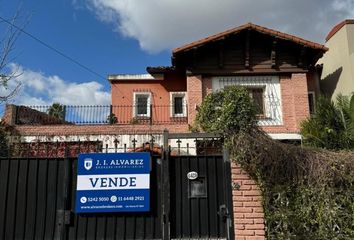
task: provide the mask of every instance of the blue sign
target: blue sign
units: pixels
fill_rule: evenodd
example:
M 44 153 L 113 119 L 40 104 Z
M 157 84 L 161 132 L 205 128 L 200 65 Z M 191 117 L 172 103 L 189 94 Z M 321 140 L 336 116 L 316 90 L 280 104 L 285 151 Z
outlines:
M 150 210 L 150 153 L 144 152 L 139 153 L 94 153 L 80 154 L 78 158 L 77 190 L 76 195 L 76 213 L 112 212 L 145 212 Z

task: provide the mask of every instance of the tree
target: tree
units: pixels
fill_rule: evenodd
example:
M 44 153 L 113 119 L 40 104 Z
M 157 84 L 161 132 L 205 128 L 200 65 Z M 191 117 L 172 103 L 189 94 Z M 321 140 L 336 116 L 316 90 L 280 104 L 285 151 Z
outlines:
M 54 103 L 48 108 L 47 112 L 48 110 L 48 115 L 52 116 L 61 120 L 65 120 L 65 110 L 64 106 L 59 103 Z
M 20 88 L 20 83 L 15 81 L 22 73 L 17 69 L 11 68 L 10 64 L 14 61 L 13 52 L 14 52 L 15 44 L 23 28 L 16 25 L 20 17 L 19 15 L 20 11 L 17 11 L 12 17 L 11 19 L 6 19 L 0 16 L 0 85 L 2 88 L 0 92 L 0 104 L 5 102 L 9 100 L 14 97 Z
M 352 97 L 340 95 L 337 96 L 335 104 L 329 97 L 321 96 L 317 99 L 316 106 L 316 110 L 315 114 L 301 124 L 301 132 L 304 137 L 304 142 L 306 145 L 330 149 L 354 149 L 354 95 L 350 96 Z

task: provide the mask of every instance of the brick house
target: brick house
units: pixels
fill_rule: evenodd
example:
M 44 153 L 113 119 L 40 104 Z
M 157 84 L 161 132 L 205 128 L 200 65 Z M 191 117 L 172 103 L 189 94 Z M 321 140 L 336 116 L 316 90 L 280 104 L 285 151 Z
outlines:
M 245 25 L 216 34 L 175 49 L 172 53 L 172 66 L 166 67 L 147 67 L 147 75 L 110 75 L 108 79 L 111 83 L 112 89 L 112 105 L 131 105 L 129 115 L 114 111 L 118 118 L 126 118 L 139 120 L 150 119 L 152 123 L 170 123 L 169 129 L 174 129 L 173 123 L 177 123 L 184 130 L 188 129 L 188 124 L 193 124 L 199 106 L 206 95 L 231 85 L 240 85 L 248 88 L 253 99 L 258 106 L 259 124 L 271 137 L 281 140 L 301 140 L 300 129 L 300 123 L 314 111 L 315 96 L 319 93 L 319 76 L 315 66 L 318 59 L 328 50 L 325 46 L 290 35 L 249 23 Z M 237 165 L 232 163 L 232 183 L 241 187 L 233 190 L 234 227 L 236 239 L 265 239 L 265 228 L 260 189 L 252 179 Z M 159 106 L 165 106 L 162 110 Z
M 286 34 L 250 23 L 245 25 L 216 34 L 175 49 L 172 53 L 172 66 L 166 67 L 146 67 L 149 74 L 137 75 L 109 75 L 108 79 L 111 83 L 112 91 L 112 106 L 128 106 L 128 110 L 119 107 L 112 112 L 123 122 L 139 123 L 141 121 L 151 120 L 153 125 L 161 123 L 178 123 L 180 129 L 188 130 L 188 124 L 193 124 L 198 108 L 206 95 L 230 85 L 240 85 L 248 88 L 252 97 L 258 106 L 259 116 L 259 125 L 274 138 L 287 140 L 296 139 L 300 141 L 299 124 L 313 112 L 314 97 L 319 91 L 319 80 L 315 66 L 316 62 L 328 49 L 322 45 L 304 40 L 298 37 Z
M 140 144 L 153 138 L 160 146 L 164 140 L 162 136 L 163 128 L 173 133 L 184 133 L 188 131 L 205 96 L 231 85 L 241 85 L 247 88 L 258 107 L 259 124 L 271 137 L 281 140 L 300 140 L 299 124 L 313 112 L 314 96 L 319 93 L 319 78 L 315 65 L 317 61 L 327 50 L 325 46 L 290 35 L 249 23 L 248 24 L 219 33 L 172 50 L 172 66 L 162 67 L 147 67 L 148 74 L 136 75 L 108 75 L 111 86 L 112 105 L 103 113 L 105 124 L 78 124 L 70 120 L 67 113 L 63 123 L 46 124 L 41 113 L 38 121 L 32 121 L 28 116 L 22 115 L 26 109 L 8 105 L 5 117 L 6 121 L 15 125 L 16 130 L 24 142 L 51 142 L 55 141 L 64 142 L 86 141 L 93 144 L 98 141 L 108 149 L 113 147 L 121 149 L 130 148 L 129 143 Z M 244 240 L 255 239 L 265 239 L 265 226 L 260 189 L 252 179 L 237 164 L 231 163 L 231 180 L 233 185 L 238 186 L 232 190 L 233 218 L 236 239 Z M 112 124 L 106 124 L 107 113 L 116 116 Z M 192 146 L 195 142 L 186 140 L 181 144 Z M 31 122 L 36 124 L 25 124 Z

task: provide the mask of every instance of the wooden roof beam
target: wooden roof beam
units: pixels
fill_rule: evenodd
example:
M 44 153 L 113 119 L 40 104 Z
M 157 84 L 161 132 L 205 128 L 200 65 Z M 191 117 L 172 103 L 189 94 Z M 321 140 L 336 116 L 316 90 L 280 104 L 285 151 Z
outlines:
M 193 68 L 196 68 L 197 67 L 197 63 L 198 59 L 197 61 L 198 54 L 197 49 L 199 48 L 195 47 L 194 47 L 192 51 L 194 52 L 192 52 L 193 56 L 193 60 L 192 64 Z
M 219 68 L 223 68 L 224 66 L 224 38 L 223 40 L 219 42 L 219 49 L 218 62 Z
M 277 38 L 274 38 L 273 43 L 272 41 L 272 46 L 270 58 L 271 60 L 271 66 L 272 68 L 276 68 L 276 54 L 277 40 L 278 42 Z
M 247 30 L 246 35 L 245 46 L 245 50 L 244 54 L 245 56 L 245 60 L 244 65 L 245 63 L 245 68 L 250 68 L 250 39 L 251 31 L 249 30 Z
M 299 67 L 303 67 L 305 62 L 304 63 L 307 51 L 307 47 L 305 46 L 303 46 L 300 52 L 300 55 L 298 61 L 298 65 Z

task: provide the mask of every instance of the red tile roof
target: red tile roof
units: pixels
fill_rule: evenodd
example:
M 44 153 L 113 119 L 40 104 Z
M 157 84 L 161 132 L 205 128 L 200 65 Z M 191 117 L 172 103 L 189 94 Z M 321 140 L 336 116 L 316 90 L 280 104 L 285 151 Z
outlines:
M 345 20 L 341 22 L 335 26 L 333 28 L 328 34 L 326 38 L 326 42 L 338 32 L 341 28 L 347 24 L 354 24 L 354 19 L 348 19 L 346 20 Z
M 318 49 L 323 51 L 327 51 L 329 49 L 328 48 L 321 44 L 320 44 L 303 39 L 299 37 L 267 28 L 251 23 L 247 23 L 247 24 L 218 33 L 191 43 L 185 45 L 174 49 L 173 51 L 173 55 L 192 48 L 201 46 L 208 42 L 218 40 L 230 34 L 233 34 L 238 33 L 246 29 L 251 29 L 262 33 L 271 35 L 277 37 L 281 39 L 292 41 L 299 44 L 315 49 Z

